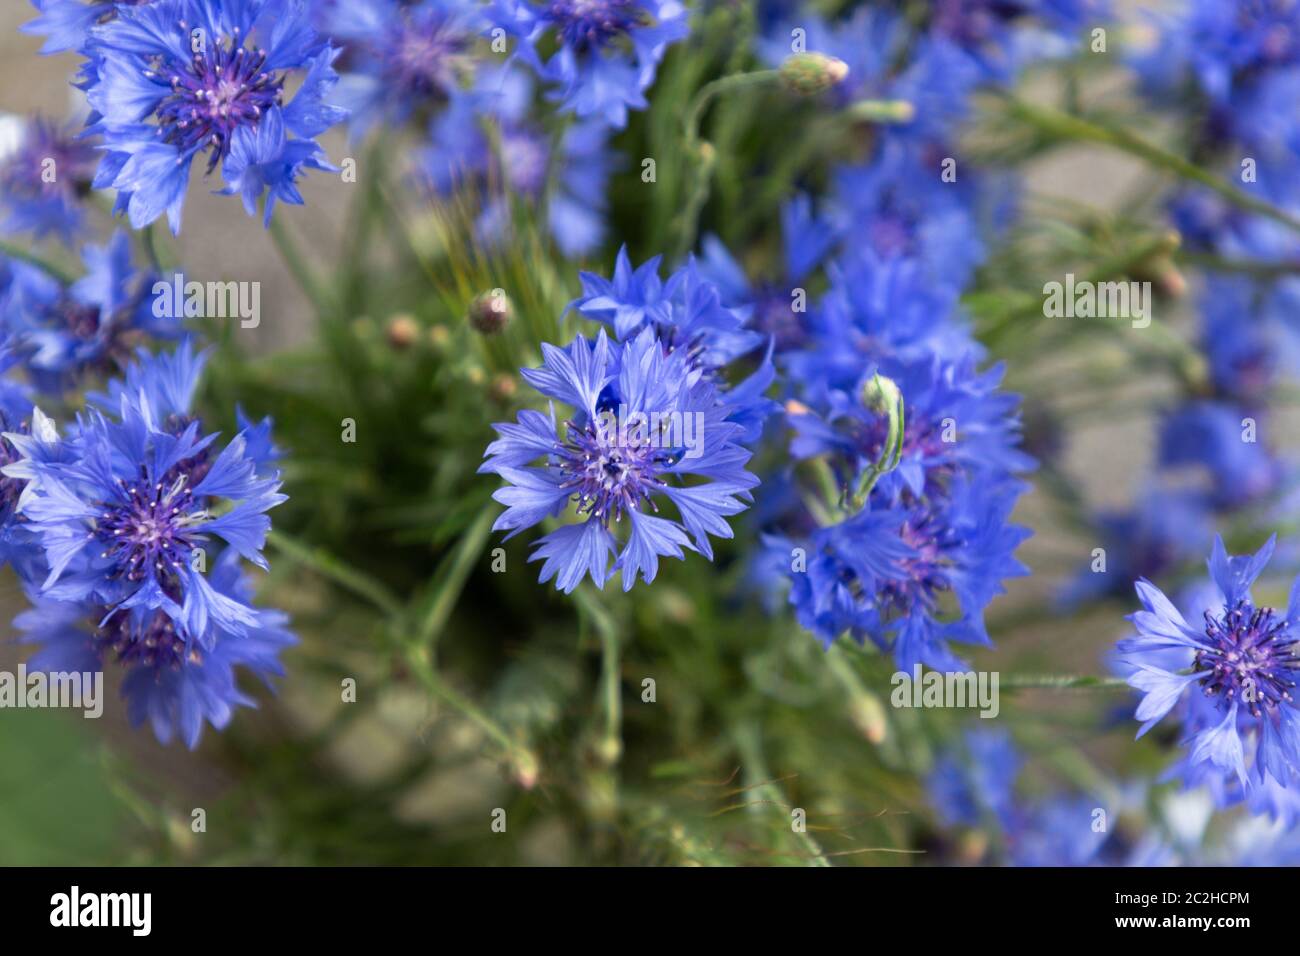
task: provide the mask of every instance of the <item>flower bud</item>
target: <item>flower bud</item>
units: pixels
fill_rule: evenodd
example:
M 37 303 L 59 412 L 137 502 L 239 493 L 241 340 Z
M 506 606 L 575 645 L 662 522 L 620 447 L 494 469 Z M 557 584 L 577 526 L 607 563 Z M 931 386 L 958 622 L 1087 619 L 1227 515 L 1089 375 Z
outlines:
M 468 319 L 472 327 L 483 335 L 494 335 L 500 333 L 508 323 L 511 315 L 511 303 L 503 290 L 498 288 L 478 296 L 469 304 Z
M 812 95 L 826 91 L 841 82 L 848 76 L 849 68 L 845 62 L 837 58 L 818 53 L 809 52 L 794 54 L 787 57 L 780 67 L 780 76 L 787 88 L 802 95 Z
M 419 335 L 419 325 L 410 315 L 402 313 L 392 317 L 387 326 L 386 333 L 389 344 L 396 350 L 405 350 L 415 343 Z

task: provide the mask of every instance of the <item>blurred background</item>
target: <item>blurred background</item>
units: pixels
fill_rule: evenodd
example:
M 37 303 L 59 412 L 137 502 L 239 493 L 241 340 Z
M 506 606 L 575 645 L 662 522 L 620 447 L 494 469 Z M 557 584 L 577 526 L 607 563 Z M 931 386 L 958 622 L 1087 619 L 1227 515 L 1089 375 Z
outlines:
M 227 429 L 234 403 L 276 417 L 291 502 L 274 514 L 276 530 L 354 563 L 409 599 L 431 650 L 414 656 L 375 611 L 293 546 L 273 550 L 262 599 L 290 612 L 303 643 L 286 654 L 287 680 L 192 753 L 131 730 L 114 699 L 98 722 L 55 711 L 0 713 L 0 863 L 500 864 L 802 862 L 813 850 L 789 836 L 789 807 L 805 807 L 817 842 L 840 863 L 895 865 L 962 858 L 934 825 L 920 779 L 904 768 L 925 765 L 962 715 L 894 711 L 881 719 L 853 686 L 887 697 L 890 660 L 856 661 L 856 686 L 828 672 L 816 641 L 742 589 L 739 545 L 719 557 L 719 576 L 673 561 L 651 589 L 607 590 L 600 606 L 578 608 L 536 581 L 521 541 L 506 545 L 507 573 L 491 573 L 493 478 L 472 474 L 490 429 L 513 406 L 512 347 L 493 352 L 467 340 L 461 315 L 470 297 L 500 282 L 523 307 L 558 311 L 579 290 L 575 273 L 547 277 L 525 262 L 504 281 L 501 263 L 454 262 L 440 249 L 423 271 L 384 235 L 410 226 L 383 217 L 360 236 L 352 212 L 355 186 L 312 175 L 302 186 L 308 204 L 277 213 L 317 263 L 346 263 L 361 242 L 371 271 L 330 333 L 285 267 L 270 234 L 196 173 L 172 257 L 201 278 L 233 277 L 262 283 L 262 326 L 230 333 L 214 360 L 205 399 Z M 1155 374 L 1130 377 L 1100 408 L 1072 408 L 1072 427 L 1015 516 L 1036 532 L 1018 554 L 1034 571 L 992 604 L 987 620 L 998 648 L 973 655 L 977 668 L 1026 673 L 1100 673 L 1132 602 L 1111 599 L 1068 614 L 1053 611 L 1054 593 L 1088 561 L 1098 539 L 1043 493 L 1041 481 L 1065 483 L 1077 497 L 1075 515 L 1129 505 L 1152 462 L 1154 411 L 1173 386 Z M 1111 788 L 1122 774 L 1159 770 L 1159 754 L 1133 751 L 1131 721 L 1111 721 L 1124 696 L 1030 690 L 1004 694 L 1002 720 L 1024 729 L 1030 789 Z M 1033 209 L 1088 206 L 1099 218 L 1128 211 L 1149 183 L 1142 166 L 1112 150 L 1078 146 L 1026 158 L 1015 170 Z M 0 9 L 0 113 L 73 117 L 79 96 L 68 84 L 77 56 L 38 57 L 39 39 L 16 32 L 32 13 L 22 1 Z M 1008 387 L 1025 393 L 1030 442 L 1056 440 L 1044 423 L 1074 399 L 1063 387 L 1078 358 L 1065 348 L 1009 370 Z M 1079 75 L 1088 94 L 1122 105 L 1134 97 L 1124 69 Z M 618 735 L 609 728 L 605 642 L 616 640 Z M 420 345 L 395 346 L 390 330 L 394 316 L 415 318 Z M 365 150 L 334 130 L 321 139 L 333 162 Z M 1185 328 L 1186 298 L 1158 302 L 1158 321 Z M 343 416 L 358 420 L 359 442 L 341 446 L 336 435 Z M 670 53 L 659 86 L 690 81 Z M 6 575 L 6 622 L 22 605 L 16 584 Z M 0 643 L 0 669 L 14 669 L 24 649 Z M 1057 267 L 1021 281 L 1030 290 L 1066 271 Z M 490 829 L 497 808 L 508 813 L 507 835 Z M 356 703 L 344 703 L 340 682 L 356 680 Z M 656 702 L 641 701 L 643 679 L 656 680 Z M 634 223 L 636 203 L 622 202 L 619 215 Z M 612 257 L 585 264 L 608 275 Z M 197 808 L 206 813 L 203 833 L 191 825 Z M 634 248 L 634 261 L 660 250 Z

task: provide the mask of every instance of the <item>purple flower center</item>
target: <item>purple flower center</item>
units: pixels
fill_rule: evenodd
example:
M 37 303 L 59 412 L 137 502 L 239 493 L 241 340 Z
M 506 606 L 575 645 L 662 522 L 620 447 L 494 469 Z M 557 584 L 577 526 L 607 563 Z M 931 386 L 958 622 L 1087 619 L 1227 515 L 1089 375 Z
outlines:
M 32 122 L 19 150 L 0 166 L 0 194 L 19 199 L 61 199 L 68 201 L 88 193 L 98 159 L 95 148 L 76 141 L 44 119 L 38 118 Z
M 540 194 L 545 184 L 549 165 L 549 151 L 545 140 L 529 130 L 520 129 L 502 131 L 500 149 L 511 188 L 524 195 L 532 197 Z
M 380 69 L 386 87 L 400 94 L 444 99 L 457 85 L 457 72 L 465 60 L 472 38 L 453 21 L 446 19 L 436 11 L 430 11 L 428 15 L 417 17 L 407 12 L 391 32 L 379 53 Z
M 935 30 L 961 44 L 972 47 L 977 46 L 997 36 L 1007 23 L 1024 14 L 1028 4 L 1011 0 L 938 0 L 933 9 L 933 22 Z
M 919 518 L 910 519 L 900 528 L 899 537 L 917 553 L 912 557 L 900 560 L 898 564 L 902 573 L 900 577 L 884 583 L 879 592 L 880 603 L 904 614 L 912 613 L 917 607 L 933 609 L 939 594 L 949 590 L 947 575 L 948 562 L 944 558 L 945 543 L 942 539 L 943 531 L 931 515 L 927 514 Z
M 1275 618 L 1272 608 L 1256 608 L 1246 600 L 1242 600 L 1218 617 L 1205 613 L 1206 644 L 1197 650 L 1194 660 L 1194 670 L 1209 672 L 1200 682 L 1206 696 L 1220 696 L 1226 705 L 1239 700 L 1256 719 L 1262 715 L 1261 702 L 1274 710 L 1281 701 L 1291 702 L 1299 662 L 1295 649 L 1296 641 L 1290 636 L 1288 621 Z
M 198 648 L 189 648 L 181 636 L 177 634 L 175 624 L 167 614 L 161 611 L 155 612 L 141 629 L 133 626 L 130 613 L 126 611 L 116 611 L 97 628 L 94 639 L 100 653 L 113 652 L 116 656 L 116 660 L 125 665 L 139 664 L 159 669 L 179 670 L 187 659 L 194 664 L 202 663 Z
M 657 445 L 652 439 L 648 424 L 638 428 L 636 423 L 615 423 L 612 417 L 608 416 L 580 427 L 567 421 L 567 441 L 556 448 L 563 479 L 561 487 L 572 490 L 580 514 L 591 514 L 608 526 L 611 519 L 620 521 L 624 513 L 634 510 L 640 501 L 645 500 L 657 511 L 650 495 L 665 485 L 658 475 L 663 468 L 671 464 L 672 452 Z
M 158 107 L 159 133 L 166 142 L 176 145 L 182 152 L 181 162 L 185 162 L 196 152 L 209 148 L 208 173 L 229 153 L 234 132 L 241 127 L 255 127 L 264 111 L 280 102 L 284 79 L 265 69 L 267 55 L 263 49 L 248 50 L 237 30 L 230 39 L 222 38 L 208 43 L 186 63 L 163 64 L 147 75 L 163 77 L 173 90 Z M 181 26 L 188 40 L 188 29 L 182 21 Z
M 95 534 L 106 545 L 101 557 L 112 559 L 126 580 L 138 583 L 153 574 L 164 580 L 170 579 L 187 564 L 200 536 L 194 530 L 195 525 L 207 519 L 207 512 L 199 506 L 191 490 L 193 483 L 189 469 L 183 466 L 173 470 L 161 481 L 150 484 L 142 472 L 139 480 L 129 485 L 119 478 L 122 496 L 100 516 Z
M 799 348 L 806 344 L 808 336 L 801 317 L 793 308 L 791 290 L 778 288 L 774 286 L 763 286 L 756 292 L 753 313 L 753 325 L 759 331 L 774 338 L 777 351 L 784 352 Z
M 598 49 L 629 33 L 632 27 L 644 23 L 644 15 L 635 0 L 550 0 L 543 16 L 555 23 L 564 44 L 578 51 Z

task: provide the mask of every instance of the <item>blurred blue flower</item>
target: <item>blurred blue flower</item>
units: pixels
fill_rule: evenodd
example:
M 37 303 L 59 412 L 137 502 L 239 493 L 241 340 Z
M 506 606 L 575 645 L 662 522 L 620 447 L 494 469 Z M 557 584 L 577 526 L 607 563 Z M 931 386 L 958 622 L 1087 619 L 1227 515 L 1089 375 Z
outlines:
M 532 409 L 521 412 L 516 423 L 494 425 L 500 437 L 489 445 L 479 472 L 496 473 L 509 483 L 493 496 L 506 507 L 493 526 L 512 535 L 565 512 L 572 499 L 580 522 L 562 525 L 539 541 L 530 560 L 544 559 L 540 581 L 556 580 L 556 587 L 571 593 L 588 574 L 599 588 L 615 572 L 621 572 L 624 590 L 630 590 L 639 574 L 649 584 L 657 574 L 659 557 L 684 558 L 683 549 L 695 550 L 712 560 L 710 537 L 733 537 L 725 518 L 743 511 L 757 478 L 744 469 L 751 453 L 739 444 L 743 427 L 727 420 L 728 411 L 712 382 L 693 366 L 684 350 L 667 349 L 648 328 L 621 344 L 611 342 L 602 329 L 594 342 L 580 336 L 565 349 L 543 344 L 544 366 L 522 371 L 524 378 L 542 394 L 574 409 L 561 438 L 554 419 Z M 611 570 L 608 560 L 618 547 L 614 532 L 627 518 L 628 535 Z M 678 510 L 678 520 L 656 515 L 665 497 Z M 527 467 L 543 457 L 544 466 Z
M 335 103 L 347 110 L 354 135 L 361 136 L 376 122 L 400 123 L 443 106 L 457 92 L 469 84 L 474 70 L 473 49 L 484 29 L 483 4 L 473 0 L 317 0 L 317 23 L 321 32 L 344 48 Z
M 1094 521 L 1105 554 L 1105 568 L 1101 571 L 1093 570 L 1093 562 L 1082 568 L 1058 593 L 1058 606 L 1068 611 L 1085 602 L 1107 596 L 1127 595 L 1132 582 L 1139 578 L 1154 579 L 1203 554 L 1213 537 L 1213 512 L 1207 495 L 1185 489 L 1154 486 L 1143 491 L 1130 509 L 1101 513 Z
M 840 167 L 835 174 L 836 186 L 828 215 L 842 242 L 855 252 L 867 247 L 881 258 L 906 257 L 919 261 L 928 281 L 963 288 L 986 255 L 973 210 L 974 201 L 968 176 L 953 182 L 944 182 L 940 167 L 943 158 L 936 150 L 898 141 L 887 142 L 877 156 L 866 165 Z
M 148 721 L 159 741 L 166 744 L 179 737 L 190 750 L 197 746 L 205 722 L 218 731 L 228 726 L 236 707 L 254 707 L 257 703 L 237 686 L 236 670 L 243 667 L 268 686 L 285 672 L 278 658 L 282 650 L 297 642 L 282 611 L 252 608 L 252 582 L 241 571 L 238 552 L 226 548 L 216 560 L 207 578 L 211 591 L 225 601 L 248 609 L 248 623 L 237 632 L 221 629 L 214 618 L 202 634 L 188 636 L 169 615 L 158 609 L 139 614 L 121 607 L 105 607 L 91 603 L 57 601 L 33 593 L 32 607 L 16 616 L 15 625 L 22 633 L 19 642 L 38 646 L 27 665 L 32 671 L 101 672 L 111 659 L 123 672 L 121 690 L 131 723 L 136 726 Z
M 86 274 L 67 286 L 38 267 L 19 260 L 0 260 L 0 314 L 9 347 L 17 354 L 34 385 L 43 392 L 59 395 L 82 382 L 88 375 L 109 375 L 128 359 L 134 347 L 146 337 L 175 337 L 180 331 L 178 319 L 155 316 L 150 292 L 155 277 L 132 267 L 129 234 L 117 230 L 104 247 L 88 246 L 82 251 Z
M 1189 402 L 1168 412 L 1160 422 L 1158 459 L 1161 466 L 1168 469 L 1187 469 L 1203 481 L 1204 489 L 1216 506 L 1225 509 L 1238 508 L 1266 497 L 1281 486 L 1287 471 L 1285 464 L 1274 455 L 1262 438 L 1263 423 L 1255 412 L 1223 402 L 1199 400 Z
M 1300 766 L 1300 715 L 1293 696 L 1298 671 L 1295 628 L 1300 620 L 1300 582 L 1292 589 L 1290 603 L 1284 613 L 1255 605 L 1249 590 L 1272 556 L 1275 536 L 1253 555 L 1230 557 L 1217 536 L 1209 562 L 1210 581 L 1217 590 L 1214 602 L 1194 627 L 1166 596 L 1143 578 L 1135 584 L 1144 609 L 1129 616 L 1138 634 L 1119 643 L 1121 658 L 1131 668 L 1127 682 L 1145 694 L 1135 714 L 1142 723 L 1139 738 L 1183 701 L 1188 702 L 1182 718 L 1188 751 L 1187 769 L 1193 771 L 1208 763 L 1222 776 L 1232 776 L 1245 788 L 1248 776 L 1262 783 L 1268 775 L 1285 786 Z M 1200 688 L 1199 695 L 1189 692 L 1194 684 Z
M 0 228 L 8 232 L 27 232 L 40 238 L 52 232 L 68 243 L 79 229 L 83 218 L 83 200 L 90 187 L 98 157 L 92 146 L 76 138 L 72 132 L 38 116 L 23 124 L 15 148 L 6 155 L 0 155 L 0 207 L 9 213 Z
M 1296 87 L 1295 69 L 1300 66 L 1300 8 L 1286 0 L 1192 0 L 1176 10 L 1149 15 L 1158 32 L 1154 43 L 1133 59 L 1147 92 L 1159 102 L 1168 102 L 1182 95 L 1189 81 L 1204 100 L 1206 133 L 1212 141 L 1235 140 L 1253 148 L 1291 136 L 1299 127 L 1291 109 L 1265 113 L 1276 97 L 1293 93 Z M 1269 88 L 1278 83 L 1276 94 Z
M 608 128 L 598 121 L 580 121 L 567 125 L 553 148 L 551 138 L 529 118 L 533 86 L 528 76 L 517 69 L 481 70 L 478 83 L 472 90 L 453 93 L 447 107 L 430 122 L 428 143 L 414 153 L 416 183 L 434 196 L 447 197 L 459 191 L 478 191 L 482 207 L 476 226 L 480 241 L 492 244 L 510 236 L 512 196 L 544 209 L 546 224 L 560 251 L 571 258 L 597 250 L 605 236 L 606 186 L 618 160 L 608 147 Z
M 105 154 L 93 185 L 118 190 L 116 211 L 126 211 L 133 229 L 143 228 L 165 213 L 172 231 L 178 234 L 191 164 L 206 153 L 208 174 L 221 167 L 226 193 L 239 193 L 251 214 L 265 190 L 268 222 L 274 202 L 302 203 L 294 183 L 307 168 L 331 169 L 313 138 L 344 119 L 347 113 L 326 101 L 338 79 L 332 64 L 339 52 L 313 32 L 307 0 L 158 0 L 147 5 L 117 8 L 117 17 L 92 29 L 84 88 L 94 113 L 90 130 L 103 136 Z M 286 103 L 285 86 L 296 82 L 297 90 Z
M 1016 812 L 1015 783 L 1023 761 L 1009 734 L 1003 730 L 967 730 L 962 737 L 962 746 L 950 748 L 940 753 L 927 779 L 929 797 L 943 823 L 951 827 L 980 827 L 992 821 L 1002 828 L 1014 826 Z
M 616 129 L 626 125 L 628 108 L 642 110 L 648 105 L 645 96 L 667 47 L 688 35 L 687 9 L 677 0 L 494 0 L 486 14 L 494 25 L 518 41 L 513 55 L 523 59 L 549 87 L 548 98 L 561 102 L 563 110 L 574 112 L 581 118 L 599 118 Z M 540 49 L 554 43 L 555 51 L 545 60 Z
M 1026 487 L 1014 474 L 1033 468 L 1034 461 L 1018 449 L 1017 397 L 998 392 L 1001 368 L 978 373 L 970 356 L 955 364 L 932 357 L 908 363 L 886 361 L 870 367 L 851 394 L 816 383 L 807 390 L 812 404 L 788 403 L 792 458 L 823 460 L 839 488 L 854 488 L 860 474 L 882 458 L 888 431 L 886 414 L 865 405 L 862 388 L 876 372 L 890 376 L 905 399 L 905 427 L 899 465 L 878 479 L 862 512 L 814 531 L 808 542 L 770 534 L 767 545 L 789 553 L 802 546 L 807 568 L 792 569 L 790 599 L 800 623 L 828 646 L 847 630 L 858 641 L 868 639 L 893 654 L 900 669 L 910 671 L 917 663 L 941 670 L 969 669 L 948 647 L 948 641 L 991 645 L 982 614 L 1006 578 L 1030 573 L 1013 555 L 1029 532 L 1008 522 L 1010 512 Z

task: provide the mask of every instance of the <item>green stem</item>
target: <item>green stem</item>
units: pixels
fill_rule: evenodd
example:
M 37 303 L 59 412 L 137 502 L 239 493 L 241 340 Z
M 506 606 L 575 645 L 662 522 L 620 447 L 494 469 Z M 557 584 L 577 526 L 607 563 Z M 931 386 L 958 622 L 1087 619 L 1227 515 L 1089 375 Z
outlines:
M 778 70 L 764 70 L 724 76 L 701 87 L 692 100 L 686 114 L 683 126 L 683 147 L 687 157 L 697 164 L 689 177 L 685 203 L 677 225 L 678 238 L 675 250 L 675 258 L 682 258 L 693 246 L 700 213 L 709 195 L 710 183 L 716 163 L 716 152 L 710 144 L 701 140 L 700 129 L 704 113 L 715 98 L 727 92 L 777 82 L 781 76 Z
M 442 680 L 434 668 L 428 655 L 428 649 L 400 639 L 394 633 L 394 643 L 408 667 L 430 694 L 458 711 L 478 727 L 505 751 L 517 780 L 530 790 L 538 776 L 538 761 L 532 751 L 516 742 L 506 730 L 469 699 Z
M 399 600 L 380 582 L 349 566 L 322 549 L 308 546 L 280 532 L 272 530 L 267 537 L 267 543 L 292 560 L 312 569 L 322 576 L 334 581 L 359 596 L 364 598 L 391 617 L 396 618 L 403 614 L 403 608 Z
M 597 756 L 607 766 L 613 766 L 620 759 L 622 751 L 621 727 L 622 719 L 621 694 L 621 641 L 616 623 L 596 597 L 583 588 L 574 592 L 575 601 L 582 615 L 594 625 L 601 643 L 601 669 L 600 694 L 604 719 L 600 738 L 597 744 Z
M 489 535 L 494 518 L 493 509 L 485 507 L 481 509 L 473 522 L 461 537 L 455 550 L 450 557 L 450 563 L 432 595 L 417 632 L 417 640 L 423 646 L 433 646 L 442 632 L 472 570 L 474 562 L 479 556 Z
M 319 314 L 329 311 L 330 298 L 312 268 L 301 254 L 295 241 L 281 221 L 273 218 L 270 224 L 269 232 L 286 266 L 304 293 L 312 303 Z
M 1183 179 L 1206 187 L 1240 208 L 1268 217 L 1300 233 L 1300 219 L 1223 181 L 1208 171 L 1174 153 L 1169 152 L 1134 135 L 1126 130 L 1089 121 L 1058 110 L 1033 104 L 1010 97 L 1008 101 L 1012 115 L 1059 139 L 1092 142 L 1118 149 Z
M 1000 676 L 1000 687 L 1004 689 L 1074 689 L 1105 690 L 1128 689 L 1131 687 L 1124 678 L 1087 675 L 1023 675 L 1012 674 Z
M 759 800 L 771 806 L 785 808 L 789 806 L 786 796 L 771 779 L 763 757 L 760 732 L 757 723 L 752 720 L 746 720 L 733 726 L 732 735 L 743 763 L 746 786 L 752 789 Z M 791 828 L 792 833 L 804 852 L 800 854 L 811 866 L 830 868 L 831 864 L 818 843 L 806 830 L 798 831 Z M 789 815 L 783 812 L 781 818 L 783 826 L 789 827 L 791 823 Z

